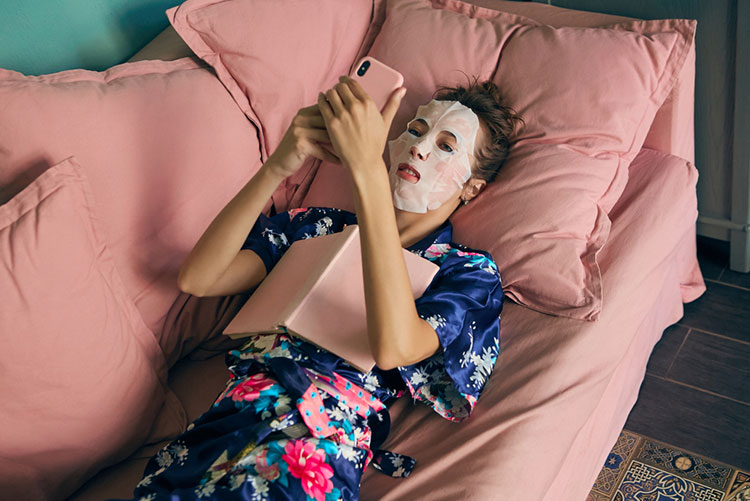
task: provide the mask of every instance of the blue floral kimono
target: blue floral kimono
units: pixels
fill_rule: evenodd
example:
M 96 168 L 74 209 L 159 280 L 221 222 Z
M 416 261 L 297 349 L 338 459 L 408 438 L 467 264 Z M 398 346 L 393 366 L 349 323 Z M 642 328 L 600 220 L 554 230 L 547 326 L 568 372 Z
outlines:
M 376 367 L 364 374 L 334 354 L 286 333 L 255 335 L 239 348 L 229 351 L 224 357 L 231 376 L 224 391 L 219 395 L 212 407 L 188 426 L 187 430 L 150 459 L 132 499 L 297 500 L 358 500 L 361 477 L 368 464 L 393 477 L 408 477 L 415 465 L 415 459 L 379 448 L 388 436 L 390 425 L 387 403 L 408 391 L 414 400 L 426 404 L 445 419 L 457 422 L 469 417 L 493 369 L 500 350 L 500 315 L 503 301 L 500 275 L 490 254 L 451 242 L 453 225 L 449 221 L 407 249 L 441 266 L 424 294 L 414 301 L 419 315 L 436 330 L 442 349 L 422 362 L 386 371 Z M 258 253 L 269 272 L 294 241 L 339 232 L 347 225 L 357 224 L 356 214 L 339 209 L 314 207 L 290 210 L 270 217 L 261 214 L 242 247 Z

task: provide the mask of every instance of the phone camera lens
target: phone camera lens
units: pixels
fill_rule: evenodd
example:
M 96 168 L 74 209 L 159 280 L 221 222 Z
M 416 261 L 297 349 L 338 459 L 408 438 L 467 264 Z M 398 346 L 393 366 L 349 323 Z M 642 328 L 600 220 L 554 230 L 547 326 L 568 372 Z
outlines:
M 366 61 L 361 64 L 361 65 L 358 70 L 357 73 L 358 76 L 362 76 L 366 73 L 367 69 L 370 65 L 370 61 Z

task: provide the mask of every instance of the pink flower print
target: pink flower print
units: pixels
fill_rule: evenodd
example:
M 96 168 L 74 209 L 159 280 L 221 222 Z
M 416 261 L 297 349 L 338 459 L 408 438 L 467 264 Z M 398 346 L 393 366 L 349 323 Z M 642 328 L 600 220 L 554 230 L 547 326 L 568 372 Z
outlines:
M 263 478 L 269 481 L 273 481 L 280 476 L 278 463 L 269 464 L 267 458 L 267 454 L 268 450 L 267 449 L 257 456 L 255 468 L 258 474 Z
M 291 209 L 288 211 L 290 219 L 294 218 L 297 214 L 304 213 L 308 211 L 308 208 L 297 208 L 295 209 Z
M 479 256 L 484 257 L 484 255 L 480 253 L 475 252 L 463 251 L 457 251 L 457 255 L 460 256 Z
M 449 251 L 450 245 L 448 244 L 433 244 L 427 248 L 424 252 L 425 257 L 429 258 L 433 258 L 441 256 Z
M 259 398 L 260 392 L 268 389 L 276 382 L 262 373 L 257 373 L 248 377 L 229 392 L 227 396 L 231 396 L 233 401 L 238 401 L 242 400 L 251 401 Z
M 356 436 L 356 447 L 364 449 L 368 449 L 370 445 L 371 441 L 371 428 L 367 427 L 364 432 Z
M 330 479 L 333 475 L 333 469 L 325 461 L 325 453 L 323 449 L 316 449 L 314 442 L 302 440 L 291 440 L 284 447 L 286 454 L 282 455 L 282 459 L 288 464 L 291 475 L 300 479 L 302 487 L 305 493 L 316 501 L 325 501 L 325 494 L 333 490 L 333 484 Z

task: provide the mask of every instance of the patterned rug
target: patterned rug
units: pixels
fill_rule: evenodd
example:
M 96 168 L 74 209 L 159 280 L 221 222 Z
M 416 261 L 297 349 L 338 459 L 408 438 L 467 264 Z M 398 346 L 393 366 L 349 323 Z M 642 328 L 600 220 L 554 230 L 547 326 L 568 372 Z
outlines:
M 697 454 L 692 453 L 629 431 L 623 430 L 607 459 L 586 501 L 750 501 L 750 473 Z

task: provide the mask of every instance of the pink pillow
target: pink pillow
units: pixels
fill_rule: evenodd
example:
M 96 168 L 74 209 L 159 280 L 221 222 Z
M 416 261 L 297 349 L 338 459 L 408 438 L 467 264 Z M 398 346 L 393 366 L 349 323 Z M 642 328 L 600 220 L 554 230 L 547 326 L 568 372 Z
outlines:
M 189 0 L 166 11 L 171 24 L 195 54 L 210 64 L 245 114 L 260 127 L 262 160 L 274 151 L 299 108 L 316 104 L 318 92 L 334 85 L 341 74 L 348 74 L 371 19 L 373 6 L 371 0 L 274 0 Z
M 29 76 L 0 68 L 0 203 L 5 202 L 50 166 L 73 154 L 82 163 L 98 203 L 99 215 L 108 231 L 108 245 L 127 293 L 141 313 L 148 328 L 156 334 L 172 364 L 178 340 L 162 337 L 162 325 L 170 306 L 181 293 L 177 285 L 177 270 L 211 221 L 261 166 L 256 128 L 247 119 L 210 68 L 189 57 L 173 61 L 143 61 L 121 64 L 102 72 L 71 70 L 43 76 Z M 198 338 L 209 334 L 193 330 L 189 335 Z
M 100 470 L 129 456 L 146 440 L 154 420 L 169 392 L 165 359 L 153 332 L 148 329 L 125 289 L 106 242 L 105 223 L 98 213 L 85 173 L 73 156 L 48 169 L 0 209 L 0 281 L 3 285 L 0 301 L 0 331 L 2 335 L 0 391 L 0 490 L 4 499 L 64 499 Z
M 692 162 L 694 161 L 694 138 L 693 109 L 695 78 L 695 46 L 693 43 L 677 81 L 656 115 L 644 142 L 644 146 L 678 156 Z M 528 17 L 541 24 L 546 24 L 557 27 L 566 26 L 599 27 L 635 20 L 634 18 L 566 8 L 543 3 L 513 0 L 471 0 L 470 4 L 527 17 L 522 23 L 529 23 Z M 385 19 L 387 0 L 374 0 L 373 20 L 360 50 L 363 56 L 367 54 Z
M 621 23 L 605 28 L 560 27 L 526 25 L 516 31 L 503 49 L 494 79 L 507 103 L 526 120 L 497 179 L 480 198 L 454 214 L 455 238 L 464 244 L 488 250 L 496 258 L 503 275 L 504 290 L 516 301 L 540 312 L 596 321 L 602 306 L 602 287 L 597 255 L 609 235 L 610 221 L 607 215 L 623 191 L 628 178 L 628 166 L 641 149 L 654 117 L 675 83 L 693 41 L 696 21 L 674 19 Z
M 402 23 L 410 26 L 409 35 L 417 39 L 436 33 L 452 42 L 452 47 L 474 47 L 482 33 L 472 29 L 476 11 L 492 17 L 498 33 L 511 34 L 498 40 L 502 47 L 494 80 L 499 85 L 505 102 L 527 120 L 509 157 L 496 180 L 478 199 L 458 210 L 452 218 L 457 242 L 489 251 L 500 267 L 506 293 L 518 302 L 541 312 L 595 321 L 601 308 L 601 276 L 595 255 L 607 239 L 610 224 L 607 214 L 627 182 L 627 167 L 641 147 L 655 115 L 676 80 L 693 42 L 694 20 L 635 21 L 602 28 L 553 28 L 526 18 L 487 9 L 456 0 L 432 0 L 433 10 L 465 14 L 462 24 L 451 25 L 425 7 L 425 0 L 389 0 L 386 18 L 369 54 L 404 72 L 407 95 L 391 128 L 389 140 L 398 135 L 419 104 L 429 101 L 432 91 L 412 82 L 430 81 L 430 75 L 441 75 L 431 82 L 454 85 L 462 81 L 444 76 L 455 69 L 487 79 L 477 68 L 471 53 L 466 62 L 446 49 L 436 51 L 431 44 L 404 44 Z M 346 175 L 335 166 L 322 162 L 300 206 L 329 205 L 354 211 Z M 429 66 L 410 69 L 424 57 L 431 58 Z M 391 13 L 398 9 L 400 16 L 394 22 Z

